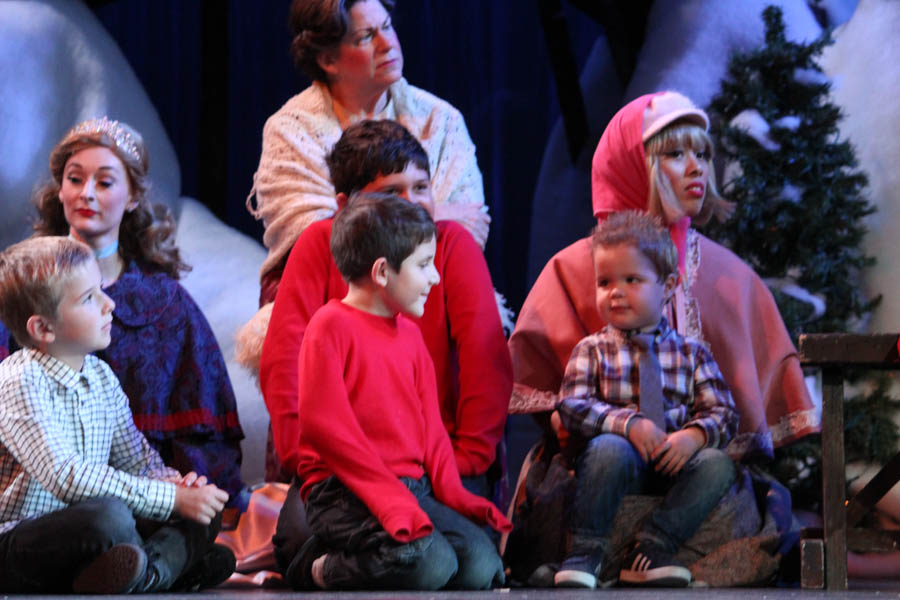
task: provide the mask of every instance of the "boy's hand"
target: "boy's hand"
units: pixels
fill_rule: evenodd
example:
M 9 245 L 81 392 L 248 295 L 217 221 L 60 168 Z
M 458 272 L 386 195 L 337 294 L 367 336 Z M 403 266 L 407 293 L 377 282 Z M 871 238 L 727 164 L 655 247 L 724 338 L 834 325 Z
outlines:
M 481 205 L 456 203 L 452 204 L 443 203 L 435 205 L 434 220 L 451 220 L 456 221 L 470 232 L 480 247 L 484 248 L 488 235 L 491 218 L 485 211 L 485 207 Z
M 182 476 L 169 478 L 166 480 L 180 486 L 189 487 L 201 487 L 207 484 L 207 480 L 206 476 L 199 476 L 196 472 L 192 471 L 187 474 Z
M 655 470 L 667 476 L 673 476 L 679 473 L 682 468 L 705 443 L 705 435 L 702 430 L 697 427 L 691 426 L 668 435 L 664 443 L 653 452 L 651 460 L 655 461 Z
M 644 462 L 649 464 L 652 459 L 654 451 L 658 449 L 666 440 L 666 434 L 649 419 L 642 417 L 636 417 L 630 422 L 627 434 L 628 439 L 639 453 Z
M 183 517 L 204 524 L 209 524 L 216 515 L 223 510 L 229 496 L 227 492 L 218 488 L 213 484 L 207 484 L 200 486 L 190 486 L 176 485 L 176 491 L 174 512 Z

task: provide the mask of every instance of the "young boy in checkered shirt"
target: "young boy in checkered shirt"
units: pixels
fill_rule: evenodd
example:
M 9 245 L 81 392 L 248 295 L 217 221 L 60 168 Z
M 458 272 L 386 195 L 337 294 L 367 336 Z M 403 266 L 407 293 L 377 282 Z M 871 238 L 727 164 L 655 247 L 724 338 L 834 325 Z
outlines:
M 117 593 L 186 590 L 222 582 L 234 569 L 234 554 L 212 541 L 228 494 L 194 473 L 183 475 L 168 467 L 133 423 L 128 401 L 109 365 L 90 354 L 109 345 L 113 302 L 102 290 L 100 269 L 90 247 L 65 237 L 38 237 L 13 245 L 0 254 L 0 317 L 23 348 L 0 363 L 0 527 L 0 593 Z
M 665 496 L 636 535 L 635 546 L 623 562 L 618 581 L 633 585 L 684 586 L 690 582 L 690 571 L 673 557 L 681 545 L 690 537 L 736 479 L 733 461 L 722 451 L 737 430 L 738 416 L 724 379 L 708 350 L 696 339 L 684 337 L 671 328 L 662 313 L 678 283 L 677 250 L 660 220 L 645 213 L 626 211 L 612 215 L 595 228 L 592 247 L 596 279 L 596 301 L 599 314 L 609 325 L 584 339 L 574 348 L 566 369 L 555 416 L 575 442 L 585 442 L 575 464 L 577 483 L 570 530 L 570 552 L 555 577 L 556 586 L 594 588 L 609 546 L 609 533 L 624 494 L 653 493 Z

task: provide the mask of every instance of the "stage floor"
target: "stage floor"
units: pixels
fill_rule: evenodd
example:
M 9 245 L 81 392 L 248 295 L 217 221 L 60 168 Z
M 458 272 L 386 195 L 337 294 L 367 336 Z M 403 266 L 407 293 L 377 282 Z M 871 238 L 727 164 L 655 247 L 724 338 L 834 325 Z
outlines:
M 481 592 L 351 592 L 335 593 L 326 592 L 304 593 L 291 592 L 280 589 L 258 589 L 248 590 L 218 589 L 202 593 L 178 595 L 166 594 L 156 594 L 152 597 L 157 600 L 168 600 L 174 598 L 189 598 L 211 600 L 283 600 L 307 597 L 319 600 L 432 600 L 584 600 L 602 598 L 606 600 L 648 600 L 662 598 L 669 600 L 711 599 L 720 600 L 786 600 L 790 599 L 803 600 L 827 599 L 832 600 L 883 600 L 887 598 L 900 598 L 900 580 L 884 581 L 851 581 L 851 589 L 844 592 L 836 592 L 787 588 L 702 588 L 670 589 L 638 589 L 612 588 L 599 590 L 503 589 Z M 34 600 L 45 598 L 58 600 L 75 596 L 34 596 L 20 596 Z M 0 599 L 16 597 L 0 595 Z

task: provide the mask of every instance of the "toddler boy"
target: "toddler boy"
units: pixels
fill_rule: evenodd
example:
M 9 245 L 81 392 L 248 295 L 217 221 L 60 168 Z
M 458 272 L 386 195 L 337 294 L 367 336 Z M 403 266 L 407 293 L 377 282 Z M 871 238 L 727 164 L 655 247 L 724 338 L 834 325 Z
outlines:
M 463 488 L 448 435 L 441 420 L 433 364 L 418 326 L 407 317 L 421 318 L 431 290 L 440 280 L 434 262 L 436 247 L 434 222 L 424 208 L 395 196 L 378 194 L 353 197 L 334 219 L 330 245 L 337 267 L 349 285 L 343 300 L 332 299 L 314 314 L 305 332 L 299 358 L 299 435 L 297 471 L 312 537 L 306 542 L 284 574 L 293 587 L 301 589 L 438 589 L 442 588 L 485 589 L 503 581 L 503 565 L 489 536 L 470 519 L 507 531 L 511 526 L 493 504 Z
M 598 312 L 609 325 L 584 339 L 573 349 L 561 387 L 557 414 L 566 432 L 587 442 L 575 463 L 577 484 L 570 529 L 571 550 L 554 579 L 557 586 L 594 588 L 609 546 L 609 532 L 624 494 L 647 493 L 665 494 L 661 505 L 655 509 L 636 535 L 636 544 L 621 566 L 619 582 L 635 585 L 684 586 L 690 582 L 690 571 L 673 557 L 681 545 L 690 537 L 736 479 L 734 465 L 722 449 L 736 432 L 738 415 L 722 375 L 708 350 L 696 339 L 683 337 L 670 327 L 662 314 L 678 283 L 677 250 L 659 220 L 645 213 L 629 211 L 614 214 L 597 226 L 592 237 Z
M 21 348 L 0 363 L 0 527 L 0 592 L 120 593 L 194 589 L 223 582 L 234 570 L 234 557 L 230 550 L 212 543 L 228 494 L 194 473 L 183 476 L 166 465 L 133 423 L 127 397 L 107 364 L 90 354 L 109 345 L 113 302 L 101 289 L 101 272 L 92 252 L 86 245 L 63 237 L 36 237 L 14 245 L 0 254 L 0 320 L 7 324 Z

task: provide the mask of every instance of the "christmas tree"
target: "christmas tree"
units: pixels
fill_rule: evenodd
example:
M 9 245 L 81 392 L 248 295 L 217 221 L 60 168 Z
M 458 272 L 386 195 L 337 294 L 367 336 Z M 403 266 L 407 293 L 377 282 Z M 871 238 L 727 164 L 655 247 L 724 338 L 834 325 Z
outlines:
M 875 261 L 859 248 L 865 231 L 861 220 L 874 211 L 863 194 L 868 178 L 858 169 L 853 147 L 839 136 L 840 109 L 828 101 L 829 83 L 815 59 L 832 40 L 828 31 L 811 44 L 799 44 L 787 40 L 780 8 L 770 6 L 762 13 L 766 28 L 766 46 L 753 52 L 732 57 L 720 94 L 712 101 L 709 112 L 722 163 L 731 165 L 725 174 L 723 192 L 738 205 L 730 222 L 712 229 L 709 233 L 740 256 L 770 285 L 788 330 L 794 338 L 801 332 L 845 332 L 871 311 L 881 298 L 864 299 L 857 284 L 859 271 Z
M 858 284 L 860 271 L 875 262 L 860 249 L 865 230 L 862 219 L 874 211 L 864 194 L 868 178 L 857 166 L 854 150 L 839 134 L 840 109 L 828 101 L 830 83 L 815 60 L 832 41 L 829 31 L 808 45 L 787 41 L 780 8 L 769 6 L 762 14 L 766 29 L 766 46 L 752 52 L 732 57 L 722 89 L 709 108 L 721 164 L 727 164 L 722 186 L 724 195 L 737 203 L 735 215 L 727 223 L 711 227 L 708 233 L 744 259 L 769 284 L 789 332 L 795 339 L 802 332 L 838 332 L 856 329 L 881 298 L 864 299 Z M 886 384 L 878 383 L 870 394 L 845 401 L 847 461 L 879 462 L 895 453 L 899 434 L 890 417 L 900 403 L 889 396 Z M 778 450 L 770 471 L 791 489 L 797 506 L 816 509 L 821 495 L 820 442 L 815 437 Z

